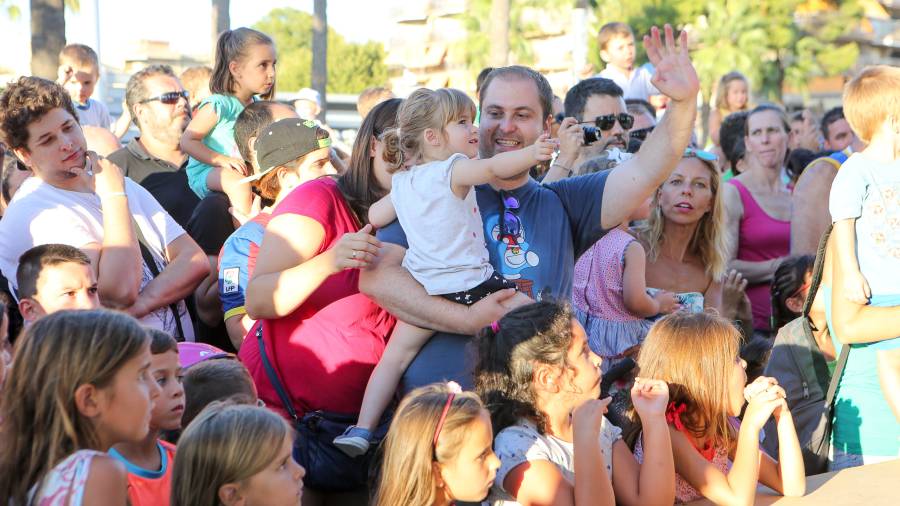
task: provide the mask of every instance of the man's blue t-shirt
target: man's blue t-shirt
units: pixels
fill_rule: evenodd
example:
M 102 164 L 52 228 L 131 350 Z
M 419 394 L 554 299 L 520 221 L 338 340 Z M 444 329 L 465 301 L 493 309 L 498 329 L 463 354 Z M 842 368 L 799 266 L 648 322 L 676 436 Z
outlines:
M 488 185 L 476 186 L 476 197 L 483 221 L 486 244 L 494 270 L 516 284 L 520 291 L 536 300 L 568 301 L 571 296 L 575 260 L 607 231 L 601 228 L 602 197 L 609 170 L 565 179 L 544 186 L 532 179 L 520 188 L 510 191 L 497 191 Z M 416 387 L 442 380 L 454 380 L 466 387 L 472 387 L 471 364 L 466 364 L 465 349 L 470 337 L 456 334 L 436 333 L 423 348 L 405 372 L 402 385 L 404 393 Z M 406 236 L 398 221 L 378 231 L 379 240 L 408 248 Z

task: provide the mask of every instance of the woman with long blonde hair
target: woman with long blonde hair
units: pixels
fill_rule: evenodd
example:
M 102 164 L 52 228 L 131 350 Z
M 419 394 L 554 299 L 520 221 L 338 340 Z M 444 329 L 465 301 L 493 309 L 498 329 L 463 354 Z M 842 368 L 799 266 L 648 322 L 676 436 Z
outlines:
M 263 504 L 271 506 L 300 506 L 302 497 L 304 469 L 293 459 L 292 452 L 294 434 L 287 422 L 277 414 L 265 408 L 219 402 L 211 404 L 195 418 L 180 437 L 173 473 L 171 502 L 172 506 L 220 506 Z
M 800 496 L 805 493 L 805 472 L 800 447 L 784 391 L 773 378 L 761 377 L 748 386 L 744 362 L 739 355 L 740 334 L 728 320 L 708 313 L 679 312 L 660 319 L 650 331 L 637 358 L 642 376 L 668 383 L 669 401 L 666 412 L 676 472 L 675 487 L 676 502 L 688 502 L 705 497 L 717 504 L 743 504 L 752 502 L 759 482 L 785 495 Z M 779 444 L 778 461 L 759 451 L 760 432 L 770 416 L 774 416 Z M 629 415 L 635 426 L 629 437 L 636 459 L 643 460 L 645 442 L 640 417 L 633 412 Z M 741 423 L 736 418 L 747 400 L 748 404 Z
M 720 181 L 713 154 L 688 147 L 679 163 L 653 197 L 649 219 L 638 233 L 647 255 L 646 286 L 675 293 L 680 303 L 693 309 L 712 308 L 722 311 L 722 291 L 727 262 L 727 236 L 725 232 L 725 209 L 721 194 Z
M 383 444 L 384 458 L 374 502 L 375 506 L 411 505 L 432 506 L 446 506 L 458 501 L 479 502 L 485 499 L 493 483 L 500 462 L 492 450 L 493 435 L 490 416 L 477 395 L 470 392 L 462 392 L 455 383 L 430 385 L 416 389 L 401 401 Z

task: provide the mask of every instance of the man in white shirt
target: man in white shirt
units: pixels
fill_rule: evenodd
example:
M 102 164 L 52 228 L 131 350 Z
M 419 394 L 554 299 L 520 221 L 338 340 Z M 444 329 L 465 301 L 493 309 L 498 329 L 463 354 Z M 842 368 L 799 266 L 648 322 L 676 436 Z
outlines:
M 23 77 L 9 85 L 0 97 L 0 133 L 13 151 L 32 171 L 35 177 L 26 180 L 15 195 L 0 224 L 0 269 L 13 284 L 20 255 L 33 246 L 50 243 L 67 244 L 81 249 L 90 259 L 96 273 L 100 300 L 104 306 L 125 311 L 149 325 L 168 332 L 180 339 L 193 340 L 193 328 L 183 301 L 207 274 L 209 267 L 201 249 L 141 186 L 124 177 L 116 165 L 87 151 L 84 136 L 71 100 L 60 85 L 35 77 Z M 144 257 L 152 257 L 154 266 L 147 266 Z M 139 240 L 144 243 L 146 252 L 142 252 Z

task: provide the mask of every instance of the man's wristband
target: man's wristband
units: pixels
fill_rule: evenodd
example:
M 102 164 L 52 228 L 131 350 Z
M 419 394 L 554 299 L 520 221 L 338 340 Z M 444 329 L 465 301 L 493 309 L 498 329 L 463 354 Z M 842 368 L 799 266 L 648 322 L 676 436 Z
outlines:
M 111 197 L 127 197 L 127 194 L 124 192 L 110 192 L 102 195 L 100 198 L 103 199 Z

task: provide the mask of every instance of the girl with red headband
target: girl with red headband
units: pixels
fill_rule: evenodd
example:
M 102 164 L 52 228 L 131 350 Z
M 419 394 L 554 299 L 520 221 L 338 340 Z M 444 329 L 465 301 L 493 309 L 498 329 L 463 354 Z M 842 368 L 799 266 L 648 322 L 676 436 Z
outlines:
M 457 383 L 435 384 L 416 389 L 401 401 L 383 444 L 384 458 L 374 502 L 375 506 L 411 505 L 444 506 L 460 501 L 477 503 L 485 499 L 492 485 L 500 462 L 492 450 L 492 433 L 490 417 L 476 394 L 462 391 Z

